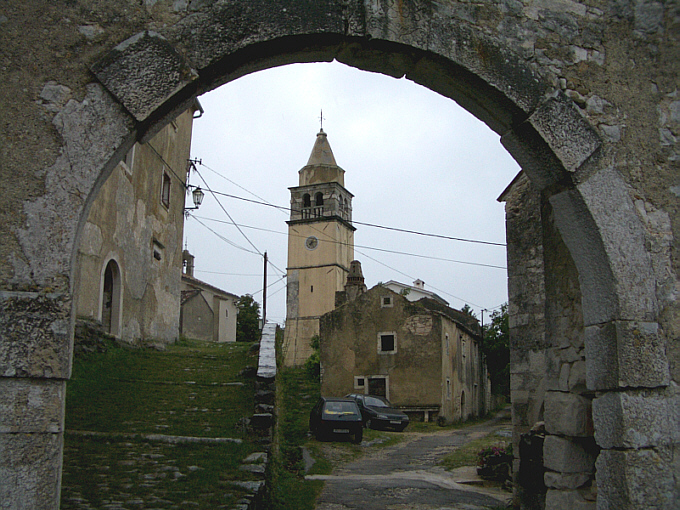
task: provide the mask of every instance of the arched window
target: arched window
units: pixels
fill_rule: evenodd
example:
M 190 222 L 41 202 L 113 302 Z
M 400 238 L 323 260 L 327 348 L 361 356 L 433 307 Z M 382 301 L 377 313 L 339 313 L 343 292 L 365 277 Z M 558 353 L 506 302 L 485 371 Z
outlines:
M 119 267 L 116 261 L 112 259 L 106 265 L 103 277 L 101 309 L 101 317 L 102 323 L 106 332 L 114 336 L 118 336 L 120 332 L 121 296 L 121 276 Z
M 307 193 L 306 192 L 303 196 L 303 207 L 311 207 L 311 198 L 309 194 Z
M 315 195 L 315 206 L 323 206 L 324 203 L 323 198 L 323 193 L 319 192 L 318 191 Z

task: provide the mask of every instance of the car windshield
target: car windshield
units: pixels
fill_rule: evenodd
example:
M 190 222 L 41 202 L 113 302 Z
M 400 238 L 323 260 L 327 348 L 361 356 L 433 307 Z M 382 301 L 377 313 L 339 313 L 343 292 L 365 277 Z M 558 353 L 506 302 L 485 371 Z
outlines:
M 390 407 L 388 403 L 376 397 L 366 396 L 364 400 L 365 404 L 365 405 L 375 407 Z
M 328 415 L 353 415 L 357 414 L 356 409 L 356 404 L 352 402 L 342 402 L 332 401 L 326 403 L 324 409 L 324 413 Z

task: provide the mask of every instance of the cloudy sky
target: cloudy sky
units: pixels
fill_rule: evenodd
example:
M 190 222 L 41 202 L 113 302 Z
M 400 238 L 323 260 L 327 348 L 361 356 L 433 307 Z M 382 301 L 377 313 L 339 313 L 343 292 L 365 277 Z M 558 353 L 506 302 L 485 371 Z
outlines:
M 501 145 L 498 136 L 452 101 L 407 80 L 361 71 L 334 62 L 285 66 L 248 75 L 199 98 L 206 113 L 194 122 L 192 157 L 202 160 L 189 182 L 214 191 L 206 193 L 203 205 L 185 222 L 185 239 L 189 250 L 196 256 L 196 277 L 236 295 L 251 294 L 262 303 L 262 253 L 266 251 L 271 263 L 268 273 L 268 320 L 283 324 L 285 317 L 285 281 L 289 188 L 298 185 L 298 172 L 307 162 L 320 127 L 320 112 L 323 108 L 323 126 L 338 164 L 345 170 L 345 187 L 354 194 L 355 258 L 361 261 L 367 287 L 391 280 L 411 284 L 416 278 L 425 281 L 425 288 L 437 293 L 457 309 L 469 304 L 477 314 L 508 301 L 505 246 L 466 242 L 407 233 L 359 224 L 364 223 L 448 237 L 504 244 L 504 206 L 495 200 L 520 169 Z

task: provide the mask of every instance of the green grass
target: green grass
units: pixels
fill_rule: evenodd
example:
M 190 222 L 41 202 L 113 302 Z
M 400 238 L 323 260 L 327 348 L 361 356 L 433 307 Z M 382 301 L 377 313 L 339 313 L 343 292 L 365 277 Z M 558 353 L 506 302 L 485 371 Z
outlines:
M 469 466 L 476 466 L 478 462 L 478 454 L 482 449 L 494 446 L 506 446 L 511 443 L 510 438 L 503 437 L 495 433 L 493 433 L 481 438 L 471 441 L 465 445 L 456 449 L 455 451 L 447 455 L 440 461 L 440 465 L 449 471 L 460 467 Z
M 315 501 L 323 486 L 322 482 L 304 480 L 304 466 L 301 449 L 308 441 L 308 423 L 310 410 L 319 398 L 319 381 L 309 376 L 303 367 L 298 368 L 280 367 L 277 373 L 277 394 L 278 426 L 275 453 L 272 459 L 270 483 L 267 508 L 274 510 L 313 510 Z
M 239 418 L 252 414 L 253 398 L 253 381 L 240 379 L 237 374 L 245 365 L 256 363 L 256 359 L 247 355 L 250 344 L 200 344 L 196 342 L 185 342 L 169 347 L 167 351 L 136 350 L 114 347 L 105 353 L 91 354 L 75 361 L 73 375 L 67 386 L 66 428 L 72 430 L 129 433 L 155 433 L 212 437 L 240 437 L 244 434 L 238 425 Z M 235 382 L 243 383 L 243 386 L 224 385 Z
M 248 478 L 247 474 L 238 469 L 240 462 L 251 450 L 250 445 L 238 444 L 199 445 L 195 444 L 174 445 L 136 440 L 131 441 L 76 437 L 68 436 L 66 442 L 63 480 L 62 509 L 79 508 L 78 502 L 85 499 L 91 508 L 99 508 L 114 501 L 136 501 L 139 508 L 161 507 L 161 502 L 180 505 L 184 502 L 198 503 L 197 508 L 215 508 L 230 501 L 234 503 L 244 493 L 227 482 Z
M 67 386 L 65 451 L 62 490 L 62 508 L 98 508 L 109 502 L 137 501 L 137 507 L 183 508 L 199 502 L 199 508 L 217 508 L 235 502 L 243 493 L 233 486 L 229 482 L 254 478 L 238 469 L 242 459 L 259 448 L 249 441 L 240 420 L 253 414 L 254 380 L 239 377 L 238 373 L 247 365 L 257 365 L 257 357 L 249 353 L 251 344 L 217 344 L 183 340 L 163 351 L 124 348 L 110 343 L 107 352 L 81 355 L 74 361 L 73 375 Z M 242 439 L 242 444 L 170 444 L 134 439 L 122 439 L 119 434 L 157 434 L 204 437 L 226 437 Z M 110 433 L 109 437 L 95 437 L 70 434 L 71 430 Z

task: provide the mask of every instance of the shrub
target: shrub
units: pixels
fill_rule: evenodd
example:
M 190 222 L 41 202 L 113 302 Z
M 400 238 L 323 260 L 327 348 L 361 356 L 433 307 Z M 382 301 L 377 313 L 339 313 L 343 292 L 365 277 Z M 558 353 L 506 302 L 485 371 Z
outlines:
M 477 471 L 480 476 L 485 479 L 503 482 L 511 479 L 513 456 L 511 444 L 508 446 L 501 445 L 488 447 L 481 450 L 478 454 L 478 464 Z

